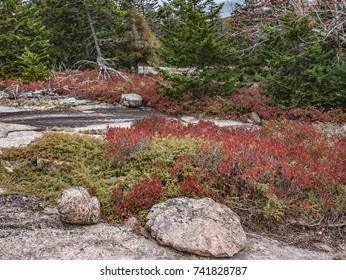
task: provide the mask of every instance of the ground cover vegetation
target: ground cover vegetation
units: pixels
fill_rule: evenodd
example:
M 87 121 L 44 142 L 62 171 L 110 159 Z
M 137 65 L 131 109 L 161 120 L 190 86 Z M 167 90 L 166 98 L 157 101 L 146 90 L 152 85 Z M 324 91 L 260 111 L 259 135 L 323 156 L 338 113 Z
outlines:
M 345 1 L 318 1 L 317 5 L 304 7 L 300 1 L 242 1 L 226 19 L 219 19 L 220 6 L 211 0 L 167 0 L 160 4 L 154 0 L 112 1 L 80 0 L 66 1 L 44 0 L 1 0 L 0 6 L 0 90 L 21 92 L 39 90 L 47 94 L 69 95 L 114 103 L 119 102 L 122 93 L 137 92 L 143 97 L 145 104 L 171 114 L 192 114 L 200 117 L 211 116 L 247 120 L 251 112 L 255 112 L 263 119 L 260 130 L 218 128 L 207 122 L 185 126 L 177 122 L 156 118 L 135 122 L 130 129 L 109 128 L 104 140 L 65 134 L 47 134 L 27 147 L 4 150 L 0 157 L 2 161 L 14 164 L 14 173 L 9 173 L 1 164 L 0 175 L 6 190 L 36 194 L 47 202 L 53 201 L 62 190 L 74 185 L 83 185 L 101 200 L 104 215 L 122 221 L 133 215 L 144 217 L 150 206 L 166 198 L 178 196 L 202 197 L 209 196 L 236 209 L 245 209 L 254 215 L 272 219 L 283 219 L 289 215 L 306 218 L 310 221 L 325 219 L 330 225 L 344 224 L 345 202 L 345 136 L 318 132 L 316 122 L 344 123 L 346 98 L 345 27 Z M 160 75 L 138 75 L 140 64 L 151 64 L 158 69 Z M 180 67 L 183 73 L 173 74 L 163 70 L 157 66 Z
M 287 121 L 274 121 L 264 125 L 261 129 L 238 129 L 220 128 L 209 122 L 187 125 L 175 120 L 168 120 L 162 117 L 154 116 L 146 119 L 135 121 L 130 128 L 109 128 L 103 140 L 88 136 L 55 132 L 47 133 L 26 147 L 4 149 L 0 157 L 1 161 L 0 176 L 3 186 L 9 192 L 16 192 L 36 195 L 43 198 L 43 204 L 55 201 L 61 192 L 73 185 L 83 185 L 94 195 L 100 199 L 104 216 L 122 222 L 131 216 L 136 216 L 143 220 L 151 206 L 168 198 L 186 196 L 195 198 L 210 197 L 236 210 L 245 208 L 255 217 L 280 220 L 288 217 L 310 221 L 325 219 L 331 226 L 343 223 L 343 214 L 345 210 L 345 155 L 346 147 L 345 137 L 337 134 L 332 136 L 322 132 L 317 125 Z

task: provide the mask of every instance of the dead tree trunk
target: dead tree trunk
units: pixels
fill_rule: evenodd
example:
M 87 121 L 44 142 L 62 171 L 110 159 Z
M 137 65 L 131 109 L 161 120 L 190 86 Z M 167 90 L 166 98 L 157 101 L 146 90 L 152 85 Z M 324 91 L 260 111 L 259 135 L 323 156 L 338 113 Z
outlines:
M 92 19 L 90 12 L 88 8 L 86 8 L 87 15 L 89 24 L 93 39 L 95 47 L 97 53 L 97 57 L 96 61 L 99 71 L 99 78 L 102 77 L 100 78 L 106 79 L 111 73 L 118 75 L 124 79 L 129 81 L 129 78 L 123 73 L 114 69 L 111 67 L 107 66 L 107 61 L 108 59 L 103 58 L 99 44 L 99 42 L 97 36 Z

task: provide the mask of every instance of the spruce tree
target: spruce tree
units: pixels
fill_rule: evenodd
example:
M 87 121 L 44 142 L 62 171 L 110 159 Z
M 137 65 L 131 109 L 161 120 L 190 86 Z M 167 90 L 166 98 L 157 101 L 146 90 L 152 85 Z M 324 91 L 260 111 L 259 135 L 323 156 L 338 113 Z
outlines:
M 267 37 L 267 43 L 259 47 L 258 55 L 263 62 L 265 60 L 270 69 L 265 80 L 267 84 L 268 93 L 284 108 L 288 109 L 297 107 L 304 108 L 311 106 L 328 109 L 334 107 L 344 106 L 346 91 L 345 93 L 344 65 L 334 65 L 334 59 L 337 53 L 332 49 L 328 50 L 324 49 L 319 34 L 314 32 L 311 26 L 311 19 L 308 17 L 302 17 L 292 12 L 281 17 L 280 24 L 280 28 L 266 27 L 264 30 Z
M 36 54 L 32 52 L 26 46 L 24 53 L 20 55 L 18 59 L 20 72 L 20 76 L 23 82 L 26 83 L 33 81 L 43 80 L 49 76 L 49 72 L 46 63 L 42 62 L 42 59 Z
M 220 23 L 219 14 L 222 6 L 217 4 L 212 0 L 169 0 L 164 2 L 159 11 L 159 15 L 162 23 L 160 31 L 160 40 L 163 46 L 157 50 L 160 57 L 166 64 L 166 66 L 177 67 L 184 67 L 195 70 L 182 75 L 163 73 L 172 83 L 172 87 L 166 89 L 166 93 L 173 95 L 178 97 L 185 92 L 190 92 L 196 96 L 212 95 L 221 90 L 222 85 L 228 84 L 220 81 L 220 77 L 224 75 L 228 67 L 221 67 L 228 64 L 225 40 L 218 31 L 218 27 Z
M 158 23 L 158 19 L 157 10 L 159 5 L 159 1 L 157 0 L 135 0 L 134 3 L 136 6 L 138 10 L 145 18 L 147 22 L 151 29 L 151 30 L 156 31 L 158 27 L 157 25 Z
M 97 34 L 98 43 L 105 58 L 119 58 L 122 54 L 119 53 L 120 47 L 124 42 L 125 34 L 125 29 L 124 18 L 115 1 L 107 0 L 42 0 L 39 4 L 42 18 L 50 33 L 50 40 L 53 45 L 51 56 L 55 65 L 59 68 L 74 68 L 83 66 L 86 67 L 93 67 L 93 64 L 81 64 L 77 62 L 86 61 L 95 62 L 97 55 L 88 17 L 88 11 L 90 14 L 94 28 Z
M 16 58 L 21 52 L 20 41 L 20 37 L 15 33 L 15 29 L 17 25 L 17 19 L 15 15 L 17 10 L 20 5 L 20 1 L 1 1 L 0 4 L 0 78 L 4 78 L 13 76 L 15 71 L 14 62 Z
M 49 56 L 48 56 L 50 45 L 45 27 L 41 22 L 38 11 L 33 3 L 26 1 L 5 0 L 1 2 L 0 9 L 0 58 L 1 66 L 0 77 L 21 77 L 21 69 L 22 62 L 20 58 L 25 52 L 29 51 L 35 56 L 37 63 L 46 67 L 49 65 Z
M 130 54 L 129 58 L 132 65 L 137 68 L 139 64 L 148 64 L 157 62 L 157 59 L 155 49 L 159 44 L 159 42 L 155 34 L 151 30 L 145 18 L 138 10 L 135 6 L 132 6 L 127 15 L 127 30 L 128 28 L 126 39 L 126 49 Z
M 204 68 L 213 65 L 222 64 L 225 62 L 224 42 L 219 33 L 217 28 L 219 21 L 219 13 L 222 5 L 216 6 L 214 0 L 191 0 L 187 1 L 181 0 L 169 0 L 162 6 L 160 11 L 162 23 L 161 28 L 161 34 L 160 39 L 162 43 L 162 47 L 159 51 L 159 56 L 171 66 Z
M 53 61 L 54 67 L 63 70 L 66 68 L 72 68 L 76 67 L 75 62 L 82 60 L 91 60 L 93 56 L 91 53 L 92 45 L 92 40 L 87 19 L 86 11 L 83 0 L 43 0 L 38 3 L 41 17 L 49 32 L 49 39 L 53 46 L 50 55 Z

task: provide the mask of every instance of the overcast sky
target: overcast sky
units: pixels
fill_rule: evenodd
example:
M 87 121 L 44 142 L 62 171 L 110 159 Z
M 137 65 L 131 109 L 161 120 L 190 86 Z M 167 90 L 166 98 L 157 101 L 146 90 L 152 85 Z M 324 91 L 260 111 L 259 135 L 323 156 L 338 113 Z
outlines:
M 242 2 L 242 0 L 213 0 L 217 3 L 225 3 L 221 12 L 221 17 L 225 17 L 229 16 L 232 10 L 232 4 L 236 3 L 237 2 Z M 161 0 L 160 1 L 161 3 Z

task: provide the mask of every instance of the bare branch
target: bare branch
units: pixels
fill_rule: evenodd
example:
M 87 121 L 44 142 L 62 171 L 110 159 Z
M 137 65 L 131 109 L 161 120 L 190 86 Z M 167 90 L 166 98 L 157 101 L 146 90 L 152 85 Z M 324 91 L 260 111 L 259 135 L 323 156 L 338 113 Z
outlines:
M 90 28 L 94 42 L 95 50 L 96 48 L 97 56 L 96 63 L 94 62 L 98 67 L 99 71 L 99 73 L 98 77 L 103 79 L 107 79 L 110 75 L 111 74 L 115 74 L 119 76 L 125 80 L 129 80 L 129 78 L 123 73 L 114 69 L 111 67 L 107 65 L 107 61 L 111 60 L 103 58 L 100 47 L 99 42 L 90 13 L 87 7 L 86 9 L 87 15 Z

